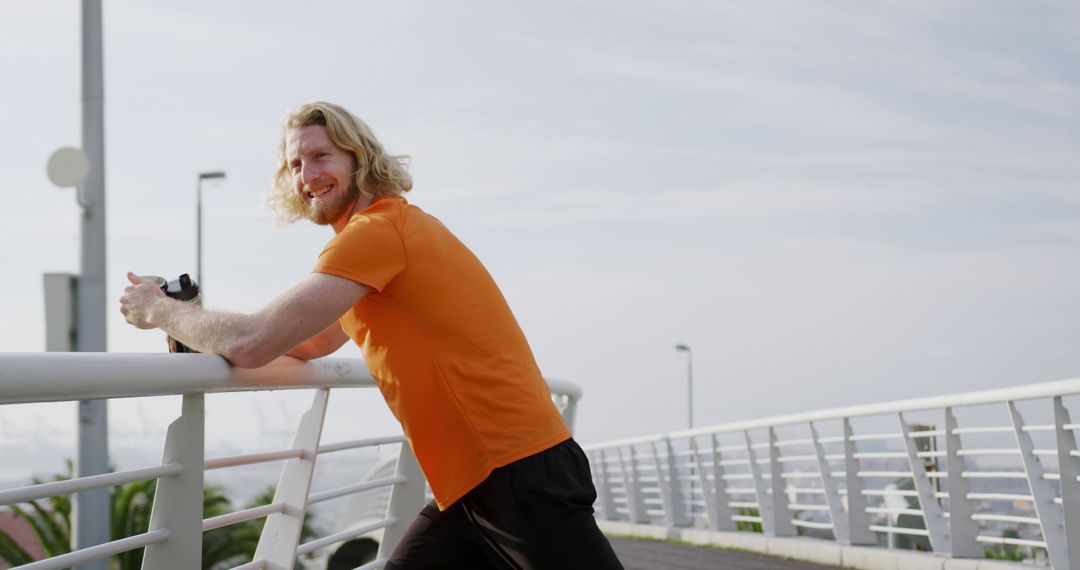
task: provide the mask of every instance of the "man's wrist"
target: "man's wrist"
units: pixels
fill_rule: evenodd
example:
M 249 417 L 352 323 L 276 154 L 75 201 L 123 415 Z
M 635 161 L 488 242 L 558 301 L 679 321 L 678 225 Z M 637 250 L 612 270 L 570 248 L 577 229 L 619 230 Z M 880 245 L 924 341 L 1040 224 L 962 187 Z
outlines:
M 167 297 L 162 296 L 154 300 L 146 316 L 148 324 L 155 328 L 165 329 L 169 323 L 169 318 L 173 309 L 170 305 L 173 300 Z

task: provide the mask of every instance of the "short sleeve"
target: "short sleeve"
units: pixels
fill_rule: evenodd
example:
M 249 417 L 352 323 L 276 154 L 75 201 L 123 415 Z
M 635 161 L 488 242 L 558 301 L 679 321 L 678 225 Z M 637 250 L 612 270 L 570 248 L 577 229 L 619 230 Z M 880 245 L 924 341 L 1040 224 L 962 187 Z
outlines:
M 405 250 L 400 233 L 391 221 L 382 216 L 353 216 L 346 228 L 327 244 L 319 256 L 312 272 L 334 275 L 354 281 L 370 287 L 379 292 L 405 268 Z

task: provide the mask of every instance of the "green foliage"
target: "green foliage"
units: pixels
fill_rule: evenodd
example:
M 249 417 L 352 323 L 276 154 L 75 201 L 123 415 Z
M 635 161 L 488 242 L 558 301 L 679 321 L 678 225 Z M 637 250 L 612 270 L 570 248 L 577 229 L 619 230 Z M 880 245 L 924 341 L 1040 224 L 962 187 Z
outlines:
M 71 506 L 70 498 L 66 496 L 49 497 L 44 503 L 40 501 L 29 501 L 29 509 L 14 505 L 10 507 L 16 517 L 26 519 L 47 556 L 54 556 L 70 552 Z M 0 530 L 0 557 L 14 566 L 34 561 L 32 557 L 6 533 Z M 67 461 L 67 474 L 54 475 L 52 481 L 70 480 L 73 471 L 73 462 Z M 46 482 L 36 477 L 31 480 L 34 485 Z
M 989 548 L 984 551 L 985 557 L 989 559 L 1006 560 L 1019 562 L 1025 560 L 1027 557 L 1022 548 L 1017 545 L 1011 545 L 999 544 Z M 1001 535 L 1002 538 L 1019 538 L 1019 532 L 1015 529 L 1004 529 Z
M 739 531 L 747 531 L 751 532 L 762 533 L 763 531 L 761 523 L 757 522 L 741 521 L 736 521 L 736 529 Z M 737 515 L 744 516 L 749 516 L 756 517 L 760 516 L 760 511 L 756 508 L 742 507 L 737 509 Z
M 260 518 L 203 533 L 202 568 L 213 570 L 235 567 L 253 559 L 265 520 Z M 48 557 L 71 552 L 71 501 L 69 496 L 50 497 L 44 504 L 37 501 L 28 502 L 29 508 L 11 507 L 16 516 L 28 522 Z M 110 490 L 110 538 L 115 540 L 148 532 L 157 480 L 147 480 L 114 487 Z M 203 492 L 203 517 L 208 518 L 225 514 L 234 510 L 231 502 L 220 487 L 205 484 Z M 0 558 L 14 567 L 34 561 L 32 557 L 5 532 L 0 531 Z M 111 570 L 140 570 L 142 563 L 144 549 L 135 549 L 113 557 L 109 565 Z M 244 508 L 271 504 L 275 490 L 271 485 Z M 312 538 L 315 534 L 309 513 L 305 518 L 301 536 L 302 542 Z M 53 476 L 55 481 L 70 479 L 74 468 L 69 460 L 67 474 Z M 35 478 L 33 484 L 44 482 Z

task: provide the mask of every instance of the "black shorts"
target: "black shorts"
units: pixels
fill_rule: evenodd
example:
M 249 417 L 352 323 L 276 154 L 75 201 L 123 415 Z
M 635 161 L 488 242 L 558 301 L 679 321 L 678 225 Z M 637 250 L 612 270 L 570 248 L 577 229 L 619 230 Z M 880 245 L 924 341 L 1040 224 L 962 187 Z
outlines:
M 434 503 L 428 504 L 419 514 L 393 552 L 385 568 L 389 570 L 466 569 L 541 569 L 564 570 L 577 569 L 602 570 L 623 568 L 606 538 L 597 527 L 593 514 L 593 506 L 596 496 L 587 457 L 575 441 L 570 439 L 549 449 L 494 470 L 484 481 L 443 512 Z

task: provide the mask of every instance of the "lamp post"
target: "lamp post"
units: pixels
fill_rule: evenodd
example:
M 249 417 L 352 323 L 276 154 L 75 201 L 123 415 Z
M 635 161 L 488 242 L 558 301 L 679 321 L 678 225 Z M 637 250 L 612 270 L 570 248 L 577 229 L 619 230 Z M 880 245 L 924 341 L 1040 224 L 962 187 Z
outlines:
M 676 350 L 682 352 L 686 352 L 688 357 L 687 364 L 688 398 L 688 411 L 689 427 L 693 429 L 693 385 L 692 381 L 693 377 L 692 372 L 692 350 L 687 344 L 677 344 L 675 347 Z
M 205 290 L 202 274 L 202 188 L 203 180 L 214 179 L 224 179 L 226 175 L 224 171 L 212 171 L 210 172 L 201 172 L 198 177 L 197 190 L 197 256 L 196 279 L 201 291 Z

